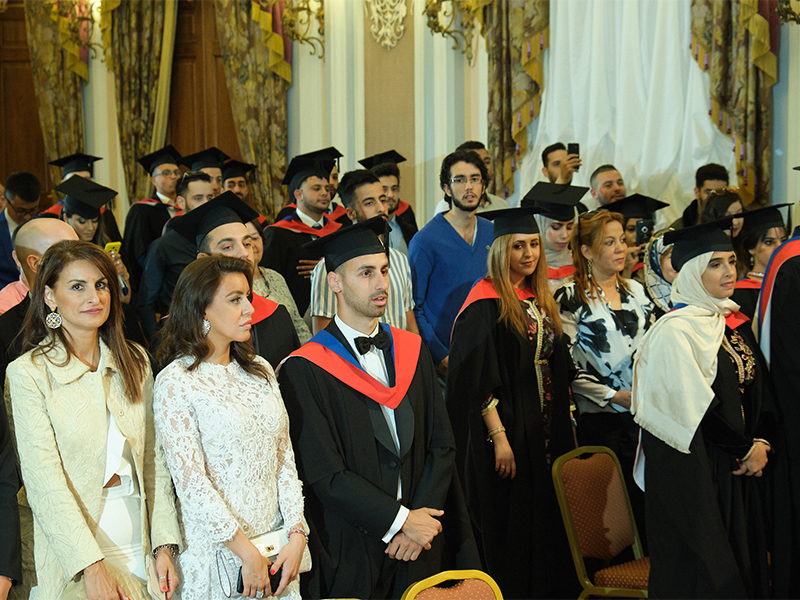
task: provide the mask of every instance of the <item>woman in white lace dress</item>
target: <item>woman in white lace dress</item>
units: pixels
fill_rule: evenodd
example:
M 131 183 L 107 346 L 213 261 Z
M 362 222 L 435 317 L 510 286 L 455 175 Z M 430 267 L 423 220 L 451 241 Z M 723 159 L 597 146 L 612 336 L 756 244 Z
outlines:
M 155 421 L 180 502 L 186 549 L 180 557 L 185 580 L 183 600 L 224 598 L 217 569 L 216 552 L 230 550 L 242 561 L 243 596 L 262 597 L 275 593 L 285 598 L 300 598 L 297 577 L 307 536 L 302 524 L 303 512 L 302 484 L 298 478 L 289 433 L 289 423 L 272 367 L 255 354 L 249 341 L 252 307 L 247 299 L 252 283 L 252 265 L 238 258 L 215 256 L 198 259 L 185 269 L 177 284 L 157 357 L 163 369 L 157 377 L 154 396 Z M 289 531 L 289 539 L 273 565 L 261 555 L 248 539 L 283 527 Z M 276 590 L 270 590 L 269 574 L 281 570 L 281 580 Z

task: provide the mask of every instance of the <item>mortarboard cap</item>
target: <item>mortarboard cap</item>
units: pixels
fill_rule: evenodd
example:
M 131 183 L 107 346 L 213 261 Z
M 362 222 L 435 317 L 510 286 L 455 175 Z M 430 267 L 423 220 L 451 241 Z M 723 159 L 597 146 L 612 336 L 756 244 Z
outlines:
M 303 248 L 315 251 L 322 254 L 325 259 L 328 272 L 332 271 L 351 259 L 361 256 L 382 253 L 388 254 L 388 236 L 385 236 L 388 224 L 382 216 L 377 216 L 340 229 L 303 245 Z M 384 242 L 379 239 L 378 235 L 384 235 Z
M 245 177 L 246 174 L 256 169 L 256 165 L 234 160 L 228 160 L 222 167 L 222 176 L 223 182 L 229 178 L 238 177 Z
M 797 166 L 793 168 L 793 170 L 797 170 L 800 171 L 800 166 Z
M 171 145 L 167 145 L 161 149 L 138 159 L 139 164 L 144 167 L 147 172 L 151 175 L 155 172 L 157 168 L 164 164 L 173 164 L 177 165 L 181 163 L 181 154 Z
M 580 200 L 590 189 L 586 187 L 573 186 L 568 184 L 555 184 L 544 182 L 537 182 L 526 194 L 521 201 L 521 206 L 535 206 L 540 209 L 538 213 L 548 218 L 558 221 L 573 221 L 575 213 L 575 207 L 580 204 Z
M 373 169 L 379 165 L 387 163 L 399 164 L 406 161 L 406 158 L 401 155 L 396 151 L 392 149 L 360 160 L 357 162 L 367 169 Z
M 598 207 L 598 210 L 604 210 L 621 213 L 626 221 L 630 219 L 652 219 L 655 212 L 670 205 L 656 199 L 637 193 L 611 203 Z
M 671 259 L 673 267 L 677 272 L 691 259 L 708 252 L 723 251 L 733 251 L 733 244 L 728 231 L 732 227 L 733 215 L 718 220 L 681 229 L 667 231 L 664 235 L 663 240 L 665 247 L 674 243 Z M 741 218 L 738 214 L 735 218 Z
M 183 157 L 180 164 L 184 165 L 194 172 L 202 170 L 204 168 L 218 168 L 222 169 L 224 161 L 230 158 L 226 153 L 215 147 L 211 147 L 199 152 Z
M 326 148 L 295 156 L 295 158 L 315 160 L 321 160 L 325 161 L 329 160 L 334 162 L 334 164 L 338 165 L 338 159 L 343 156 L 339 150 L 332 146 Z
M 232 191 L 227 191 L 185 214 L 174 221 L 172 228 L 186 239 L 200 247 L 204 238 L 212 231 L 218 227 L 230 223 L 244 223 L 257 219 L 260 214 L 244 202 Z
M 747 211 L 735 216 L 744 219 L 742 230 L 742 234 L 747 234 L 761 232 L 776 227 L 787 229 L 786 221 L 783 218 L 779 208 L 790 207 L 790 203 L 784 203 L 773 205 L 750 211 Z
M 66 178 L 71 173 L 83 171 L 87 171 L 93 174 L 93 164 L 95 161 L 102 160 L 102 158 L 89 155 L 82 153 L 76 153 L 49 162 L 50 165 L 62 167 L 62 180 Z
M 541 209 L 533 204 L 528 206 L 516 208 L 508 208 L 481 212 L 480 216 L 489 220 L 493 221 L 493 238 L 495 240 L 501 236 L 511 234 L 524 234 L 529 235 L 541 233 L 534 217 L 534 213 L 541 213 Z
M 291 161 L 281 184 L 288 185 L 289 197 L 293 198 L 295 190 L 299 188 L 306 179 L 313 176 L 316 176 L 327 181 L 333 168 L 334 164 L 332 159 L 311 159 L 298 156 Z
M 64 210 L 70 214 L 76 214 L 87 219 L 94 219 L 100 217 L 100 209 L 118 195 L 116 191 L 81 177 L 71 177 L 54 188 L 58 191 L 65 194 L 64 203 Z

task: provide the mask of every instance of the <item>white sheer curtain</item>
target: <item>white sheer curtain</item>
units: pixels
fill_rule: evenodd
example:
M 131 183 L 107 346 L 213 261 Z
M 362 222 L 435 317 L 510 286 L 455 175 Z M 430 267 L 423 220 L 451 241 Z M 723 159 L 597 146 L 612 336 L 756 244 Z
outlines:
M 535 128 L 531 128 L 530 152 L 521 165 L 515 202 L 536 182 L 543 180 L 541 151 L 555 141 L 579 143 L 583 167 L 572 183 L 588 186 L 590 173 L 599 165 L 611 162 L 619 169 L 626 182 L 629 193 L 638 192 L 659 198 L 672 206 L 659 212 L 658 225 L 670 222 L 679 216 L 693 198 L 694 174 L 699 166 L 711 162 L 722 163 L 735 176 L 735 160 L 732 141 L 719 132 L 708 116 L 708 76 L 699 69 L 690 54 L 690 0 L 659 0 L 643 2 L 634 0 L 557 0 L 551 3 L 550 47 L 545 59 L 543 106 Z

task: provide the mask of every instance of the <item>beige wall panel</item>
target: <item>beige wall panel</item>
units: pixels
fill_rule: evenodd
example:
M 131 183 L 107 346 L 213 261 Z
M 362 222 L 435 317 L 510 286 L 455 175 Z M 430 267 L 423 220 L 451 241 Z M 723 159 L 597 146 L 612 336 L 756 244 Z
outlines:
M 386 49 L 379 45 L 372 35 L 368 6 L 364 13 L 365 111 L 365 143 L 366 157 L 390 149 L 396 150 L 408 160 L 399 165 L 401 181 L 401 199 L 410 203 L 417 213 L 414 199 L 415 181 L 415 121 L 414 22 L 411 3 L 407 0 L 407 15 L 405 19 L 405 33 L 394 48 Z

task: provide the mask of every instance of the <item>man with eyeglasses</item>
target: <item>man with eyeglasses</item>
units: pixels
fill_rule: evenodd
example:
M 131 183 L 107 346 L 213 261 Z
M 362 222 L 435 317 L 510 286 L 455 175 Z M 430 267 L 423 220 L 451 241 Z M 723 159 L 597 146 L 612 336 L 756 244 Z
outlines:
M 162 235 L 164 226 L 170 218 L 176 215 L 180 210 L 176 203 L 178 181 L 182 173 L 178 166 L 182 157 L 171 144 L 155 152 L 138 159 L 138 163 L 151 175 L 151 182 L 156 189 L 153 197 L 141 200 L 131 206 L 126 219 L 124 236 L 122 241 L 121 254 L 131 277 L 131 284 L 134 290 L 138 290 L 143 273 L 146 256 L 149 246 Z
M 483 194 L 488 173 L 485 163 L 473 150 L 459 150 L 445 157 L 440 170 L 440 185 L 451 205 L 450 211 L 438 214 L 414 236 L 409 247 L 409 260 L 411 266 L 416 318 L 419 331 L 429 348 L 443 380 L 447 368 L 451 331 L 456 316 L 475 281 L 486 275 L 488 252 L 493 240 L 492 223 L 475 215 Z
M 487 174 L 484 180 L 484 192 L 482 196 L 477 209 L 477 214 L 485 211 L 501 209 L 509 207 L 507 200 L 488 192 L 487 187 L 493 176 L 493 165 L 492 160 L 484 144 L 479 141 L 471 140 L 463 143 L 457 147 L 456 151 L 471 151 L 477 154 L 486 167 Z M 450 208 L 449 200 L 446 197 L 437 203 L 435 210 L 435 214 L 447 212 Z
M 12 238 L 14 231 L 21 225 L 27 222 L 40 213 L 39 202 L 41 191 L 41 184 L 34 174 L 21 171 L 10 175 L 6 181 L 4 194 L 6 201 L 5 209 L 0 214 L 0 289 L 20 278 L 20 272 L 12 256 L 13 249 Z
M 194 209 L 204 204 L 218 195 L 214 193 L 214 183 L 211 175 L 203 171 L 193 171 L 182 175 L 177 188 L 176 203 L 182 212 L 182 216 L 173 217 L 164 227 L 164 234 L 153 242 L 147 253 L 143 276 L 139 292 L 137 311 L 147 339 L 151 341 L 157 329 L 157 314 L 163 315 L 168 312 L 172 296 L 179 277 L 187 265 L 195 260 L 197 256 L 196 246 L 174 230 L 173 225 Z

